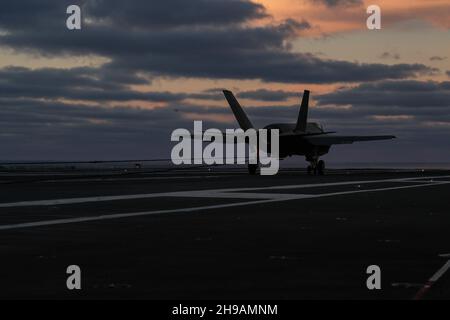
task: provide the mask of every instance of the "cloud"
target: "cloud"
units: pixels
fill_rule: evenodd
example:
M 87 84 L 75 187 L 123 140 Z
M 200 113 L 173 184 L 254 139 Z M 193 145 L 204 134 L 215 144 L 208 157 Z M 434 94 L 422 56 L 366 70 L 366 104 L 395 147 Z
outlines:
M 8 134 L 0 134 L 2 145 L 2 159 L 63 160 L 114 159 L 127 159 L 144 156 L 168 156 L 165 153 L 168 142 L 170 124 L 182 124 L 176 113 L 169 109 L 165 110 L 160 109 L 151 111 L 127 107 L 115 108 L 103 108 L 92 106 L 71 105 L 62 103 L 41 102 L 28 100 L 10 102 L 1 100 L 2 107 L 0 111 L 2 132 Z
M 117 0 L 97 0 L 93 1 L 71 0 L 23 0 L 19 2 L 11 1 L 4 5 L 0 13 L 0 26 L 8 30 L 22 31 L 27 30 L 47 30 L 65 28 L 65 18 L 66 8 L 70 5 L 79 5 L 82 10 L 83 25 L 107 25 L 117 28 L 142 28 L 147 29 L 205 25 L 220 26 L 241 23 L 256 19 L 267 18 L 268 14 L 263 6 L 248 0 L 192 0 L 188 1 L 180 0 L 151 1 L 143 0 L 133 0 L 132 4 Z
M 400 55 L 395 53 L 383 52 L 380 56 L 381 59 L 391 59 L 398 60 L 400 59 Z
M 192 11 L 196 6 L 192 2 L 175 0 L 158 3 L 138 1 L 136 8 L 122 1 L 113 1 L 114 14 L 110 15 L 109 1 L 97 1 L 88 3 L 85 18 L 86 22 L 81 31 L 68 31 L 61 22 L 61 14 L 56 15 L 54 7 L 50 11 L 49 0 L 44 0 L 42 8 L 33 0 L 24 0 L 36 6 L 35 13 L 26 11 L 25 18 L 21 16 L 17 4 L 2 10 L 0 24 L 8 33 L 0 35 L 0 44 L 20 51 L 49 56 L 81 56 L 93 54 L 107 58 L 112 61 L 103 68 L 104 72 L 129 75 L 144 73 L 156 77 L 161 76 L 218 79 L 257 79 L 267 82 L 294 83 L 324 83 L 369 81 L 387 79 L 403 79 L 431 73 L 435 70 L 422 64 L 399 64 L 393 65 L 358 63 L 320 58 L 316 56 L 292 51 L 291 40 L 295 39 L 303 30 L 311 28 L 310 22 L 289 19 L 278 24 L 250 25 L 243 23 L 261 18 L 263 9 L 258 4 L 245 0 L 195 0 L 202 9 Z M 166 22 L 155 20 L 156 27 L 152 25 L 152 19 L 144 19 L 145 14 L 153 10 L 153 4 L 158 15 L 167 16 Z M 225 2 L 227 10 L 223 15 L 229 17 L 212 24 L 213 17 L 220 14 Z M 37 23 L 32 28 L 24 19 Z M 180 15 L 179 19 L 171 17 L 176 13 Z M 173 11 L 173 3 L 180 5 Z M 142 11 L 142 18 L 136 11 Z
M 239 98 L 249 99 L 263 101 L 285 101 L 292 97 L 300 97 L 299 93 L 283 91 L 284 90 L 274 90 L 258 89 L 260 90 L 247 91 L 239 92 L 238 95 Z
M 433 56 L 428 60 L 433 61 L 443 61 L 447 59 L 447 57 L 437 56 Z
M 77 1 L 73 1 L 63 0 L 59 1 L 47 0 L 26 0 L 22 1 L 10 1 L 2 5 L 2 10 L 0 10 L 0 30 L 3 29 L 10 31 L 25 31 L 25 30 L 38 32 L 36 31 L 44 29 L 49 30 L 53 28 L 62 28 L 65 24 L 65 16 L 66 8 L 71 4 L 76 4 Z
M 100 0 L 86 3 L 86 13 L 97 22 L 112 24 L 118 24 L 123 27 L 142 28 L 170 28 L 196 25 L 209 25 L 214 26 L 241 23 L 251 20 L 269 17 L 263 5 L 246 0 L 171 0 L 159 1 L 135 0 L 132 5 L 126 4 L 121 0 Z
M 109 72 L 102 69 L 84 67 L 68 69 L 57 69 L 53 68 L 31 69 L 20 67 L 7 67 L 0 70 L 0 90 L 2 97 L 25 98 L 63 99 L 70 100 L 83 100 L 100 102 L 105 101 L 119 101 L 142 100 L 156 102 L 164 102 L 179 101 L 187 98 L 188 95 L 180 93 L 158 92 L 144 92 L 132 90 L 127 87 L 130 85 L 143 84 L 149 84 L 147 79 L 137 76 L 115 76 Z
M 169 140 L 172 130 L 179 128 L 192 129 L 192 118 L 188 115 L 196 115 L 195 119 L 209 120 L 205 122 L 205 128 L 232 128 L 238 126 L 224 99 L 222 108 L 191 104 L 185 101 L 167 101 L 164 108 L 144 109 L 131 107 L 125 103 L 116 102 L 110 108 L 97 105 L 69 103 L 44 99 L 17 97 L 0 97 L 0 122 L 3 159 L 64 160 L 74 160 L 150 158 L 169 158 L 170 150 L 172 145 Z M 425 143 L 435 153 L 448 144 L 448 127 L 444 124 L 450 124 L 449 87 L 448 82 L 431 82 L 387 81 L 373 86 L 361 85 L 354 88 L 341 89 L 336 94 L 315 95 L 311 97 L 318 102 L 318 106 L 310 108 L 310 121 L 320 122 L 329 130 L 336 130 L 343 134 L 396 134 L 401 138 L 395 145 L 397 149 L 391 151 L 400 159 L 411 151 L 410 144 Z M 278 122 L 295 123 L 300 101 L 290 106 L 274 105 L 265 107 L 246 105 L 245 109 L 253 123 L 259 127 Z M 253 98 L 272 99 L 279 93 L 278 99 L 290 92 L 259 92 L 243 91 Z M 417 105 L 414 100 L 428 100 L 419 95 L 427 97 L 438 96 L 428 105 Z M 372 143 L 371 147 L 362 145 L 357 147 L 359 153 L 362 149 L 369 153 L 378 150 Z M 407 99 L 407 93 L 416 92 L 420 93 Z M 355 159 L 366 159 L 355 151 Z M 383 145 L 383 156 L 389 146 Z M 344 158 L 352 157 L 346 151 Z M 224 122 L 213 119 L 230 119 Z M 374 157 L 370 159 L 379 160 L 383 158 Z M 400 95 L 400 99 L 396 100 L 395 95 Z
M 319 3 L 324 5 L 328 7 L 334 7 L 341 6 L 346 7 L 351 6 L 362 5 L 364 2 L 361 0 L 309 0 L 314 3 Z
M 226 108 L 221 109 L 192 105 L 188 103 L 169 103 L 163 108 L 145 109 L 132 107 L 126 104 L 117 104 L 112 107 L 101 107 L 97 105 L 67 103 L 59 101 L 50 101 L 43 99 L 15 98 L 0 98 L 0 125 L 2 129 L 0 136 L 2 155 L 2 160 L 96 160 L 162 158 L 169 159 L 171 147 L 170 136 L 172 131 L 179 128 L 193 129 L 193 121 L 186 115 L 193 114 L 199 115 L 199 120 L 208 117 L 209 121 L 204 121 L 205 127 L 214 128 L 225 128 L 225 123 L 214 121 L 214 114 L 218 117 L 225 115 L 232 119 L 230 110 Z M 235 123 L 227 123 L 226 127 L 232 127 Z
M 404 80 L 406 81 L 384 81 L 372 83 L 364 83 L 352 88 L 344 89 L 317 97 L 318 103 L 326 105 L 330 104 L 339 105 L 368 106 L 385 107 L 399 107 L 416 108 L 439 107 L 450 109 L 450 82 L 420 81 Z
M 304 19 L 280 21 L 269 18 L 264 6 L 248 0 L 201 0 L 133 1 L 133 5 L 119 0 L 76 1 L 66 0 L 22 0 L 5 4 L 0 12 L 0 45 L 20 52 L 55 57 L 96 55 L 107 58 L 109 62 L 99 67 L 83 67 L 66 69 L 9 67 L 0 69 L 0 142 L 3 158 L 52 160 L 77 159 L 122 159 L 149 157 L 168 157 L 171 145 L 169 139 L 172 129 L 192 127 L 192 116 L 210 119 L 205 126 L 221 128 L 237 126 L 222 94 L 215 89 L 193 93 L 137 90 L 136 86 L 148 86 L 160 76 L 167 82 L 172 78 L 196 78 L 212 80 L 231 79 L 299 84 L 310 83 L 320 84 L 345 82 L 347 87 L 332 93 L 311 97 L 318 102 L 318 107 L 311 107 L 311 120 L 324 122 L 327 127 L 347 133 L 400 133 L 418 141 L 426 136 L 434 146 L 445 145 L 446 123 L 450 124 L 448 82 L 428 82 L 405 80 L 438 71 L 423 64 L 398 64 L 364 63 L 326 59 L 319 56 L 294 51 L 292 41 L 311 28 L 313 23 Z M 254 123 L 260 126 L 275 122 L 295 122 L 300 102 L 291 106 L 277 105 L 301 94 L 283 90 L 243 90 L 238 97 L 254 101 L 272 102 L 272 106 L 249 106 L 245 109 Z M 72 32 L 65 28 L 65 8 L 78 2 L 83 8 L 83 30 Z M 329 7 L 357 5 L 360 1 L 320 1 Z M 136 108 L 136 99 L 154 108 Z M 216 101 L 212 107 L 207 104 L 210 99 Z

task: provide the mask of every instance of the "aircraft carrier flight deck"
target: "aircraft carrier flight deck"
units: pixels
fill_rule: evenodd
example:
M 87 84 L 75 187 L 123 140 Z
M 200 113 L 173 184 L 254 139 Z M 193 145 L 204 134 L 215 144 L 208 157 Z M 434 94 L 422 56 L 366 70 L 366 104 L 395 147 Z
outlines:
M 249 176 L 246 171 L 216 168 L 193 170 L 149 171 L 138 169 L 126 172 L 64 171 L 2 172 L 0 176 L 0 258 L 2 265 L 0 298 L 81 298 L 220 299 L 450 299 L 450 273 L 443 267 L 450 258 L 450 170 L 329 170 L 325 176 L 309 176 L 302 169 L 284 169 L 276 176 Z M 71 292 L 66 289 L 66 267 L 77 264 L 83 272 L 82 290 Z M 376 264 L 382 271 L 381 290 L 368 290 L 366 268 Z

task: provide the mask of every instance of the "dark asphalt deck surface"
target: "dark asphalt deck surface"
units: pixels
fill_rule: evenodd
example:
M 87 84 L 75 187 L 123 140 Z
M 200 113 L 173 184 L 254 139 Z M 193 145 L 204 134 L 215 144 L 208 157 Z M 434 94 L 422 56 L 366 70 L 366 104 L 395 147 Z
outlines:
M 93 172 L 61 173 L 0 173 L 0 298 L 93 298 L 204 299 L 411 299 L 429 279 L 450 259 L 438 256 L 450 253 L 450 171 L 336 170 L 323 177 L 310 177 L 300 170 L 286 170 L 274 177 L 248 176 L 244 171 L 210 170 L 153 173 L 102 174 Z M 424 299 L 450 299 L 450 271 L 447 271 L 425 295 Z M 66 289 L 66 267 L 78 264 L 82 270 L 82 290 L 74 292 Z M 382 290 L 370 292 L 366 286 L 366 267 L 377 264 L 382 270 Z M 86 200 L 76 204 L 71 200 L 36 204 L 30 201 L 82 198 Z M 101 196 L 120 196 L 116 199 L 92 199 Z M 145 195 L 127 198 L 123 195 Z

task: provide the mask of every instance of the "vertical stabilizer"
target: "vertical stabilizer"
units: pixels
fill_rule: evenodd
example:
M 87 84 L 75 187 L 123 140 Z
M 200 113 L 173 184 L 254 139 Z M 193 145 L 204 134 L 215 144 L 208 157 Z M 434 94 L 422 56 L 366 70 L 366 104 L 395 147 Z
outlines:
M 225 90 L 223 92 L 233 112 L 235 117 L 238 122 L 241 129 L 246 130 L 253 128 L 253 126 L 239 103 L 231 91 Z
M 301 105 L 295 130 L 295 131 L 306 132 L 307 124 L 308 113 L 309 103 L 309 98 L 310 92 L 309 90 L 305 90 L 303 96 Z

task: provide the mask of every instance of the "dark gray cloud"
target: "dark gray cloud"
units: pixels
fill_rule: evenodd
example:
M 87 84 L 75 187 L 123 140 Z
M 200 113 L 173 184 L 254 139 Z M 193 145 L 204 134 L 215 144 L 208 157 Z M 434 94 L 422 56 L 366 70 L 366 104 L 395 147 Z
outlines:
M 163 1 L 136 1 L 136 7 L 122 1 L 106 1 L 89 2 L 84 6 L 86 23 L 81 31 L 70 31 L 65 28 L 64 0 L 53 8 L 48 0 L 44 0 L 41 8 L 36 0 L 23 0 L 20 5 L 8 5 L 2 10 L 0 24 L 7 32 L 0 37 L 0 45 L 11 47 L 19 51 L 28 51 L 45 55 L 76 55 L 97 54 L 112 60 L 104 69 L 128 75 L 143 72 L 156 76 L 189 77 L 216 79 L 260 79 L 268 82 L 311 83 L 355 82 L 388 79 L 401 79 L 436 72 L 423 64 L 399 64 L 395 65 L 371 64 L 322 59 L 310 54 L 294 53 L 291 49 L 290 40 L 295 38 L 301 31 L 311 27 L 307 21 L 288 20 L 278 25 L 250 26 L 241 23 L 260 18 L 264 11 L 261 6 L 246 0 L 227 0 Z M 159 16 L 155 21 L 156 27 L 151 25 L 152 19 L 145 20 L 144 16 L 151 13 Z M 224 15 L 223 19 L 211 24 L 215 15 Z M 167 16 L 167 26 L 159 20 Z M 227 3 L 225 13 L 221 8 Z M 116 13 L 109 15 L 112 7 Z M 139 16 L 136 11 L 143 12 Z M 33 13 L 29 8 L 36 9 Z
M 196 106 L 185 103 L 168 104 L 165 108 L 146 109 L 131 107 L 125 104 L 119 104 L 113 107 L 100 107 L 96 105 L 81 105 L 56 101 L 52 101 L 24 98 L 0 98 L 0 124 L 1 160 L 100 160 L 144 158 L 170 158 L 170 151 L 173 144 L 170 141 L 171 132 L 178 128 L 193 129 L 192 120 L 185 118 L 186 114 L 199 114 L 199 121 L 204 114 L 229 114 L 229 110 Z M 209 127 L 224 128 L 225 124 L 208 120 L 204 125 Z
M 5 2 L 0 13 L 0 28 L 17 31 L 32 30 L 44 30 L 48 31 L 65 27 L 66 9 L 69 5 L 79 5 L 82 9 L 82 17 L 85 25 L 90 24 L 116 25 L 117 28 L 144 28 L 148 29 L 159 28 L 170 28 L 188 26 L 211 25 L 220 26 L 245 22 L 250 20 L 268 17 L 265 8 L 261 5 L 248 0 L 167 0 L 163 1 L 135 0 L 127 2 L 119 0 L 94 0 L 90 1 L 76 0 L 23 0 Z
M 264 7 L 248 0 L 171 0 L 159 1 L 135 0 L 130 4 L 126 4 L 121 0 L 100 0 L 85 3 L 86 13 L 97 21 L 112 24 L 119 24 L 123 27 L 155 28 L 171 28 L 189 25 L 226 25 L 240 23 L 250 20 L 263 18 L 268 16 Z
M 236 127 L 236 122 L 223 123 L 232 114 L 218 89 L 191 94 L 168 92 L 142 92 L 132 89 L 132 85 L 150 84 L 153 78 L 160 76 L 217 79 L 259 79 L 269 82 L 296 83 L 323 83 L 377 81 L 321 96 L 311 96 L 320 104 L 352 105 L 349 109 L 311 108 L 311 120 L 324 122 L 326 127 L 346 133 L 391 133 L 401 135 L 406 144 L 424 141 L 424 137 L 432 140 L 435 154 L 448 140 L 448 129 L 445 125 L 450 119 L 448 104 L 448 82 L 389 81 L 385 79 L 405 79 L 437 71 L 422 64 L 367 64 L 320 58 L 311 54 L 293 52 L 289 42 L 311 26 L 307 20 L 288 20 L 282 23 L 264 25 L 247 23 L 266 16 L 265 8 L 248 0 L 136 1 L 120 1 L 22 0 L 3 4 L 0 13 L 0 45 L 21 52 L 28 52 L 48 56 L 78 56 L 95 53 L 112 61 L 98 68 L 36 69 L 13 67 L 0 69 L 0 130 L 1 159 L 82 160 L 157 157 L 168 157 L 171 145 L 169 139 L 172 130 L 181 127 L 192 128 L 192 114 L 217 116 L 217 121 L 207 121 L 207 127 Z M 262 126 L 275 122 L 295 122 L 299 104 L 287 107 L 275 104 L 301 94 L 285 91 L 254 90 L 241 92 L 239 96 L 250 100 L 271 101 L 274 106 L 245 108 L 256 125 Z M 68 31 L 65 26 L 65 9 L 70 4 L 82 4 L 84 21 L 83 31 Z M 153 109 L 133 108 L 126 104 L 133 99 L 156 103 Z M 222 101 L 224 108 L 194 105 L 189 99 Z M 411 119 L 398 122 L 373 116 L 411 115 Z M 360 1 L 321 1 L 330 6 L 356 4 Z M 402 156 L 410 149 L 396 146 L 395 152 Z M 426 122 L 440 122 L 443 126 L 427 127 Z M 66 103 L 61 100 L 83 101 L 83 104 Z
M 18 160 L 23 159 L 48 160 L 127 159 L 139 157 L 167 156 L 163 144 L 168 144 L 168 130 L 169 124 L 177 123 L 177 114 L 170 110 L 160 110 L 150 111 L 135 109 L 129 107 L 119 108 L 104 108 L 84 106 L 77 106 L 60 103 L 26 101 L 9 103 L 1 100 L 2 107 L 0 111 L 1 118 L 0 123 L 3 132 L 0 136 L 2 143 L 2 159 Z
M 130 75 L 126 76 L 115 75 L 102 69 L 90 68 L 85 67 L 68 69 L 60 69 L 46 68 L 33 70 L 21 67 L 7 67 L 0 70 L 0 97 L 33 98 L 82 100 L 95 101 L 99 102 L 104 101 L 118 101 L 143 100 L 157 102 L 164 102 L 179 101 L 188 98 L 188 94 L 163 92 L 142 92 L 129 89 L 126 85 L 135 84 L 148 84 L 148 80 L 144 78 Z
M 0 29 L 4 29 L 10 31 L 25 31 L 25 30 L 38 32 L 40 30 L 44 29 L 49 30 L 53 28 L 60 28 L 65 26 L 65 15 L 67 7 L 72 4 L 79 4 L 80 1 L 76 1 L 62 0 L 58 1 L 50 0 L 25 0 L 23 1 L 4 1 L 1 6 L 0 15 Z
M 397 106 L 401 107 L 414 108 L 437 107 L 450 108 L 450 82 L 418 81 L 385 81 L 361 84 L 353 88 L 344 89 L 317 97 L 318 103 L 325 104 L 367 106 L 388 107 Z
M 204 115 L 230 116 L 231 112 L 224 101 L 224 108 L 211 108 L 207 106 L 199 106 L 181 102 L 171 103 L 165 108 L 146 109 L 134 108 L 124 105 L 109 108 L 90 105 L 77 105 L 26 98 L 0 98 L 0 118 L 2 150 L 2 159 L 18 160 L 22 159 L 45 160 L 94 160 L 144 158 L 169 158 L 171 146 L 170 137 L 172 130 L 179 128 L 192 129 L 192 118 L 185 118 L 186 114 L 197 114 L 200 121 Z M 342 134 L 397 134 L 400 139 L 394 142 L 395 148 L 391 149 L 391 144 L 382 144 L 383 153 L 377 155 L 373 153 L 380 150 L 376 144 L 354 146 L 350 149 L 337 147 L 331 157 L 355 161 L 396 159 L 401 160 L 412 150 L 410 145 L 421 144 L 430 148 L 427 156 L 445 157 L 449 137 L 448 128 L 430 125 L 426 125 L 427 121 L 450 122 L 450 108 L 437 107 L 421 108 L 366 106 L 356 105 L 352 108 L 340 110 L 314 107 L 310 110 L 311 121 L 317 121 L 323 124 L 327 130 L 336 130 Z M 264 107 L 245 106 L 245 109 L 254 123 L 259 127 L 278 122 L 295 122 L 300 104 L 289 106 L 280 106 L 276 105 Z M 398 121 L 375 119 L 375 115 L 403 115 L 408 114 L 414 116 L 410 120 Z M 209 120 L 205 122 L 205 128 L 222 128 L 237 127 L 235 121 L 228 123 L 217 122 Z M 409 159 L 420 159 L 420 155 Z
M 329 60 L 324 60 L 308 55 L 267 49 L 257 50 L 236 50 L 230 49 L 218 50 L 223 44 L 214 47 L 214 52 L 201 58 L 196 53 L 189 50 L 185 51 L 182 58 L 176 59 L 167 54 L 150 53 L 128 58 L 118 57 L 108 66 L 112 68 L 134 70 L 145 70 L 157 75 L 192 77 L 214 79 L 260 79 L 267 82 L 294 83 L 326 83 L 371 81 L 383 79 L 402 79 L 421 75 L 432 74 L 435 70 L 420 64 L 399 64 L 395 65 L 373 64 L 363 64 L 343 61 Z M 211 51 L 211 48 L 205 48 L 205 51 Z

